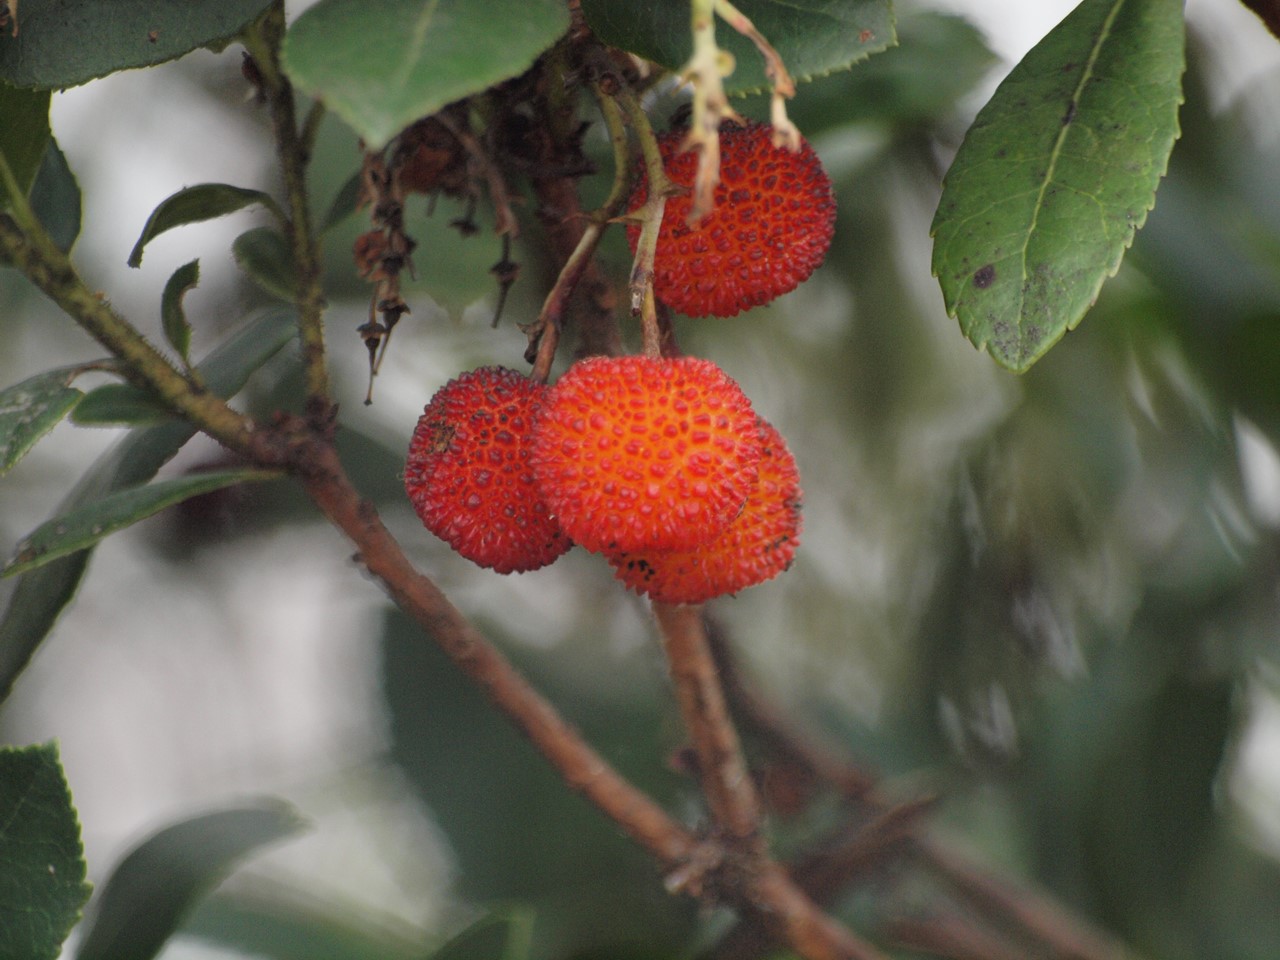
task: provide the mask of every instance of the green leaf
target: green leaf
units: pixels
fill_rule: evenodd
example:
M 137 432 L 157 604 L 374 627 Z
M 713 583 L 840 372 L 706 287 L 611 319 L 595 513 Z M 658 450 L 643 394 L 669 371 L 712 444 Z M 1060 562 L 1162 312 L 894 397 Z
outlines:
M 56 141 L 49 141 L 29 195 L 29 201 L 36 218 L 50 235 L 58 249 L 65 253 L 69 253 L 81 230 L 81 193 L 77 181 Z
M 221 0 L 215 3 L 179 3 L 157 0 L 25 0 L 20 11 L 21 28 L 17 37 L 5 36 L 0 44 L 0 78 L 16 86 L 58 90 L 124 69 L 153 65 L 177 58 L 195 49 L 231 39 L 270 5 L 270 0 Z
M 81 391 L 69 386 L 82 367 L 65 367 L 37 375 L 0 392 L 0 477 L 13 467 L 34 445 L 39 439 L 51 430 L 76 406 L 83 396 Z
M 1184 54 L 1184 21 L 1182 0 L 1085 0 L 1017 65 L 976 118 L 949 171 L 932 229 L 935 239 L 932 268 L 940 281 L 948 313 L 957 317 L 966 336 L 1011 370 L 1025 371 L 1084 316 L 1147 216 L 1177 134 Z
M 266 292 L 291 302 L 296 298 L 296 272 L 289 243 L 280 231 L 270 227 L 260 227 L 249 230 L 237 237 L 232 245 L 232 254 L 240 268 Z
M 193 474 L 119 491 L 46 521 L 17 545 L 15 556 L 0 572 L 1 578 L 32 570 L 60 557 L 88 548 L 104 537 L 187 499 L 237 484 L 279 478 L 280 472 L 251 469 L 241 469 Z
M 25 196 L 29 192 L 51 138 L 48 115 L 51 96 L 49 92 L 22 90 L 0 82 L 0 150 Z M 0 186 L 0 210 L 9 207 L 9 198 Z
M 457 934 L 430 956 L 429 960 L 528 960 L 535 917 L 533 909 L 526 906 L 512 905 L 495 910 Z
M 183 309 L 183 298 L 188 291 L 199 284 L 199 260 L 194 260 L 177 269 L 167 282 L 162 295 L 161 307 L 162 323 L 166 337 L 185 363 L 189 363 L 189 353 L 191 330 Z
M 131 384 L 109 383 L 88 391 L 72 412 L 71 421 L 80 426 L 142 426 L 173 421 L 177 419 L 173 411 L 156 396 Z
M 889 0 L 740 0 L 735 5 L 776 48 L 793 77 L 802 81 L 848 67 L 896 44 L 894 17 Z M 582 11 L 599 39 L 675 70 L 682 68 L 692 54 L 689 1 L 685 0 L 652 0 L 642 3 L 619 3 L 614 0 L 582 0 Z M 736 67 L 733 74 L 724 81 L 727 93 L 748 94 L 769 88 L 763 60 L 752 42 L 717 17 L 716 43 L 734 56 Z
M 379 149 L 408 124 L 445 106 L 522 73 L 569 28 L 569 13 L 563 0 L 489 0 L 481 5 L 469 0 L 384 0 L 373 5 L 362 0 L 322 0 L 299 17 L 286 36 L 283 53 L 286 68 L 297 87 L 318 98 L 362 136 L 370 149 Z
M 294 809 L 281 801 L 263 801 L 258 804 L 224 810 L 190 819 L 165 828 L 134 848 L 116 868 L 98 897 L 85 938 L 77 955 L 78 960 L 148 960 L 156 955 L 187 912 L 204 893 L 222 881 L 239 860 L 266 844 L 297 834 L 305 824 Z
M 0 623 L 0 701 L 7 697 L 15 680 L 75 592 L 90 558 L 87 550 L 61 558 L 19 577 Z M 191 437 L 196 431 L 185 421 L 134 430 L 97 461 L 59 506 L 62 513 L 119 490 L 147 482 Z M 251 375 L 296 335 L 294 313 L 277 309 L 238 329 L 197 368 L 208 388 L 221 397 L 231 397 L 242 388 Z
M 55 744 L 0 750 L 0 957 L 28 960 L 53 960 L 60 955 L 62 943 L 79 918 L 90 893 L 80 836 L 80 827 Z
M 326 232 L 342 222 L 356 211 L 362 187 L 362 173 L 358 171 L 348 178 L 337 192 L 320 227 L 322 233 Z
M 211 220 L 256 204 L 264 205 L 282 222 L 286 219 L 274 199 L 262 191 L 214 183 L 184 188 L 162 201 L 151 214 L 128 259 L 128 265 L 135 268 L 140 266 L 145 245 L 162 233 L 179 226 Z

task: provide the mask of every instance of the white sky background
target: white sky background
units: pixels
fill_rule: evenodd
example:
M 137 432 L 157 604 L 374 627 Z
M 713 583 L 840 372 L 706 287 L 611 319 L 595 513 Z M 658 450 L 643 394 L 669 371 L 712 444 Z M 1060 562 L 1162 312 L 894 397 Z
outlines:
M 317 823 L 311 837 L 268 859 L 272 869 L 341 885 L 325 895 L 396 913 L 407 923 L 428 925 L 436 921 L 445 877 L 438 871 L 438 840 L 418 824 L 396 782 L 361 784 L 361 772 L 344 769 L 341 758 L 367 755 L 383 746 L 376 692 L 376 652 L 368 641 L 382 597 L 346 563 L 347 549 L 330 530 L 303 528 L 252 545 L 233 544 L 227 557 L 211 557 L 219 609 L 141 608 L 130 595 L 143 583 L 163 590 L 168 572 L 122 535 L 105 540 L 78 600 L 22 679 L 4 714 L 7 734 L 22 743 L 58 738 L 81 813 L 92 874 L 98 881 L 141 831 L 214 804 L 257 792 L 294 798 Z M 255 183 L 267 163 L 254 121 L 230 112 L 210 122 L 207 99 L 196 101 L 172 71 L 132 71 L 54 97 L 54 128 L 85 188 L 85 228 L 77 253 L 84 264 L 110 264 L 110 296 L 126 315 L 154 315 L 164 281 L 180 264 L 200 256 L 203 289 L 224 285 L 235 267 L 224 252 L 237 234 L 262 220 L 252 212 L 172 233 L 148 249 L 144 271 L 120 269 L 148 211 L 178 187 L 201 182 Z M 1065 0 L 939 0 L 917 6 L 965 13 L 982 28 L 1007 65 L 1012 64 L 1075 5 Z M 1232 46 L 1221 67 L 1227 91 L 1280 64 L 1280 47 L 1236 0 L 1189 0 L 1189 16 Z M 1264 708 L 1241 753 L 1250 765 L 1240 795 L 1264 807 L 1280 796 L 1280 709 Z M 107 433 L 69 440 L 67 427 L 58 429 L 63 444 L 42 445 L 20 468 L 52 478 L 84 464 L 87 446 L 108 440 Z M 1258 462 L 1250 493 L 1275 503 L 1274 451 L 1258 451 L 1250 433 L 1250 455 Z M 419 851 L 423 868 L 414 875 L 389 874 L 383 853 L 396 848 Z M 318 809 L 308 802 L 336 783 L 348 783 L 344 808 Z M 176 697 L 188 706 L 189 729 L 156 728 Z M 412 410 L 421 398 L 395 397 L 387 377 L 382 401 Z M 206 952 L 178 942 L 167 957 L 207 956 Z M 226 636 L 238 634 L 241 658 L 227 658 Z M 100 644 L 58 642 L 73 634 L 103 639 Z M 1271 819 L 1268 840 L 1280 851 L 1280 826 Z M 246 584 L 241 563 L 263 572 Z M 60 494 L 61 485 L 51 485 L 46 510 Z M 83 707 L 76 715 L 64 709 L 69 698 Z M 17 343 L 11 349 L 36 350 L 36 343 Z M 182 637 L 180 649 L 166 642 L 174 634 Z

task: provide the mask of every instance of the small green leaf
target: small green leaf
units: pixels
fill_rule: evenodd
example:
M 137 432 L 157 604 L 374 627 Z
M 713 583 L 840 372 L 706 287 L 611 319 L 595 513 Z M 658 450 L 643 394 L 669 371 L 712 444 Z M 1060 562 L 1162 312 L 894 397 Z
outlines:
M 56 142 L 51 140 L 46 149 L 29 196 L 29 201 L 36 218 L 50 235 L 57 247 L 64 253 L 68 253 L 78 237 L 81 227 L 81 194 L 78 183 L 67 162 L 65 155 Z
M 14 682 L 74 594 L 86 568 L 90 552 L 85 550 L 66 556 L 19 577 L 0 623 L 0 701 L 7 697 Z M 134 430 L 95 462 L 63 501 L 59 510 L 64 512 L 99 499 L 112 492 L 147 482 L 196 432 L 189 423 L 179 420 L 170 423 Z M 274 310 L 241 327 L 225 341 L 197 368 L 210 391 L 226 399 L 238 393 L 251 375 L 296 335 L 296 318 L 291 310 Z
M 145 245 L 162 233 L 179 226 L 214 219 L 256 204 L 266 206 L 282 223 L 285 218 L 275 200 L 263 191 L 213 183 L 184 188 L 162 201 L 151 214 L 128 259 L 128 265 L 135 268 L 140 266 Z
M 188 291 L 199 284 L 199 260 L 194 260 L 177 269 L 167 282 L 162 295 L 161 307 L 162 323 L 166 337 L 185 363 L 189 363 L 189 352 L 191 329 L 183 309 L 183 298 Z
M 72 422 L 80 426 L 141 426 L 174 421 L 177 415 L 154 394 L 130 384 L 120 383 L 108 383 L 87 392 L 71 414 Z
M 88 548 L 104 537 L 187 499 L 237 484 L 279 478 L 279 472 L 251 469 L 242 469 L 193 474 L 119 491 L 45 522 L 17 545 L 15 557 L 0 571 L 0 578 L 31 570 L 67 554 Z
M 119 70 L 158 64 L 181 56 L 193 50 L 231 39 L 266 9 L 272 0 L 221 0 L 215 3 L 175 3 L 165 0 L 25 0 L 19 13 L 21 28 L 17 37 L 5 36 L 0 44 L 0 78 L 17 86 L 57 90 L 77 85 Z
M 0 82 L 0 150 L 25 196 L 32 186 L 51 136 L 48 114 L 51 96 L 49 92 L 22 90 Z M 0 185 L 0 209 L 6 209 L 11 201 Z
M 752 21 L 761 34 L 773 44 L 793 77 L 801 81 L 848 67 L 896 44 L 894 17 L 889 0 L 740 0 L 734 5 Z M 619 3 L 614 0 L 582 0 L 582 11 L 594 33 L 607 44 L 624 49 L 676 71 L 682 68 L 692 55 L 689 0 L 649 0 L 643 3 Z M 724 80 L 726 93 L 746 94 L 769 89 L 762 58 L 753 43 L 717 17 L 716 43 L 733 55 L 736 65 L 733 74 Z
M 469 0 L 382 0 L 374 5 L 363 0 L 321 0 L 298 17 L 286 36 L 283 53 L 286 68 L 297 87 L 321 100 L 363 137 L 370 149 L 379 149 L 408 124 L 445 106 L 522 73 L 569 28 L 569 12 L 564 0 L 489 0 L 481 5 Z
M 51 430 L 78 404 L 83 396 L 81 391 L 69 385 L 82 368 L 78 367 L 66 367 L 40 374 L 0 391 L 0 477 L 13 467 L 34 445 L 39 439 Z
M 260 227 L 249 230 L 236 238 L 232 245 L 232 254 L 240 268 L 266 292 L 290 302 L 296 299 L 296 273 L 291 249 L 287 240 L 281 232 L 271 227 Z
M 0 957 L 28 960 L 53 960 L 59 956 L 62 943 L 79 918 L 90 893 L 80 836 L 80 827 L 55 744 L 0 750 Z
M 935 237 L 932 269 L 939 278 L 947 308 L 977 347 L 987 347 L 995 360 L 1014 371 L 1025 371 L 1080 320 L 1095 300 L 1104 280 L 1113 274 L 1151 207 L 1177 133 L 1184 60 L 1184 22 L 1182 0 L 1085 0 L 1017 65 L 978 115 L 949 170 L 932 230 Z
M 226 878 L 237 862 L 262 846 L 297 834 L 305 825 L 294 809 L 281 801 L 263 801 L 259 804 L 211 813 L 169 826 L 134 848 L 116 868 L 97 899 L 85 937 L 77 956 L 78 960 L 149 960 L 157 954 L 199 897 Z
M 321 232 L 326 232 L 356 212 L 362 186 L 362 173 L 358 170 L 346 180 L 335 196 L 325 217 L 320 228 Z

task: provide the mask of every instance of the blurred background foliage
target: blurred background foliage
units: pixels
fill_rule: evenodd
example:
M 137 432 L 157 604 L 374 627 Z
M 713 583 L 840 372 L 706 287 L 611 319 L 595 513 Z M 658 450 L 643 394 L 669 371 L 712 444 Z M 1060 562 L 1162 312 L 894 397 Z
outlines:
M 777 581 L 711 605 L 752 679 L 812 736 L 880 775 L 888 798 L 938 797 L 933 829 L 1006 877 L 1039 885 L 1149 958 L 1269 960 L 1280 954 L 1280 618 L 1277 565 L 1280 494 L 1280 148 L 1273 112 L 1280 76 L 1261 77 L 1228 102 L 1214 88 L 1224 51 L 1192 29 L 1181 139 L 1147 227 L 1085 321 L 1028 374 L 1015 379 L 975 352 L 944 313 L 929 266 L 928 230 L 943 171 L 998 64 L 978 31 L 958 16 L 905 11 L 899 47 L 802 88 L 792 113 L 832 173 L 840 205 L 836 242 L 816 278 L 776 304 L 732 320 L 676 321 L 681 347 L 725 366 L 794 447 L 806 490 L 804 546 L 793 569 Z M 285 843 L 203 903 L 165 956 L 369 957 L 654 958 L 692 955 L 729 922 L 667 895 L 654 865 L 558 779 L 450 665 L 345 566 L 344 546 L 283 483 L 200 497 L 104 544 L 81 597 L 0 713 L 0 735 L 13 743 L 58 736 L 99 881 L 133 841 L 161 824 L 254 790 L 287 796 L 315 825 L 310 838 Z M 377 503 L 418 561 L 622 771 L 691 823 L 699 820 L 694 783 L 671 762 L 682 742 L 642 603 L 615 586 L 604 564 L 577 551 L 546 571 L 506 579 L 472 568 L 419 530 L 398 482 L 405 447 L 421 404 L 454 373 L 487 362 L 517 366 L 525 342 L 514 326 L 534 316 L 554 269 L 526 196 L 514 257 L 522 266 L 500 327 L 490 329 L 500 245 L 482 208 L 479 234 L 461 240 L 450 201 L 410 210 L 417 276 L 370 407 L 363 406 L 364 349 L 354 333 L 368 306 L 349 254 L 364 215 L 341 217 L 326 238 L 331 344 L 342 411 L 341 447 L 357 485 Z M 158 324 L 158 286 L 190 249 L 157 240 L 139 280 L 122 266 L 150 206 L 107 208 L 94 194 L 110 186 L 93 153 L 119 117 L 87 115 L 60 127 L 54 129 L 86 193 L 84 271 L 140 322 Z M 235 59 L 208 55 L 155 71 L 213 126 L 235 115 L 237 184 L 273 186 L 264 121 L 244 105 Z M 0 541 L 7 549 L 39 520 L 111 432 L 62 427 L 0 486 Z M 0 274 L 0 381 L 97 353 L 10 271 Z M 272 299 L 232 269 L 226 236 L 194 233 L 206 280 L 187 305 L 204 346 Z M 836 905 L 859 925 L 937 908 L 943 892 L 889 861 Z M 329 119 L 315 155 L 316 208 L 323 213 L 359 163 L 354 135 Z M 848 813 L 831 797 L 770 823 L 782 850 L 802 851 Z M 258 412 L 299 404 L 294 357 L 278 356 L 243 401 Z M 603 173 L 582 187 L 589 203 L 606 189 L 610 154 L 596 122 L 588 144 Z M 626 277 L 627 252 L 615 229 L 600 254 L 615 278 Z M 185 470 L 221 456 L 208 444 L 174 465 Z M 170 171 L 159 197 L 196 178 Z M 483 926 L 446 945 L 447 937 L 488 913 Z

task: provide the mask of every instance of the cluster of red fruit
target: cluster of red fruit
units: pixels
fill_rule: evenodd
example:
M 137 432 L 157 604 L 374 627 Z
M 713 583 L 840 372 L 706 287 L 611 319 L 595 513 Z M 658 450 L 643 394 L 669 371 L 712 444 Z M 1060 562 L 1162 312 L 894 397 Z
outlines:
M 406 467 L 406 490 L 425 526 L 470 560 L 501 573 L 534 570 L 555 560 L 576 543 L 607 558 L 621 582 L 661 603 L 697 603 L 766 581 L 791 565 L 800 532 L 800 491 L 795 461 L 778 432 L 755 413 L 739 386 L 714 364 L 701 358 L 592 357 L 576 363 L 551 387 L 500 367 L 480 368 L 451 381 L 431 399 L 415 430 Z M 829 181 L 809 145 L 794 153 L 774 146 L 768 125 L 749 124 L 721 130 L 722 167 L 712 212 L 696 224 L 686 223 L 691 198 L 680 193 L 667 200 L 654 263 L 654 294 L 671 308 L 693 316 L 728 316 L 770 301 L 805 280 L 822 261 L 833 235 L 835 208 Z M 684 135 L 675 131 L 658 139 L 669 178 L 680 186 L 691 187 L 697 159 L 680 150 Z M 641 180 L 630 199 L 633 211 L 645 202 L 648 184 Z M 640 229 L 628 229 L 633 249 Z
M 788 567 L 798 544 L 800 493 L 795 461 L 776 429 L 757 417 L 739 386 L 712 362 L 690 357 L 666 360 L 631 356 L 580 360 L 551 388 L 502 367 L 478 368 L 450 382 L 430 401 L 414 432 L 405 475 L 407 493 L 427 528 L 475 563 L 504 573 L 537 569 L 561 556 L 574 543 L 604 555 L 627 586 L 664 603 L 697 603 L 765 581 Z

